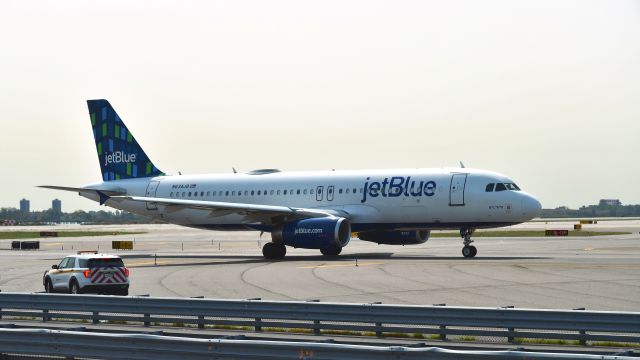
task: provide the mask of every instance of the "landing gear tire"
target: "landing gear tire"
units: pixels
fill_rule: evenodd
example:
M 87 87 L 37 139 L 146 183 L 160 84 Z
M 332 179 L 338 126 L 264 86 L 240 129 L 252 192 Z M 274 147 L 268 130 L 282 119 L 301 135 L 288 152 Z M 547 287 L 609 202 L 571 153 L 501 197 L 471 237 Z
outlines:
M 263 252 L 263 256 L 267 259 L 280 259 L 284 257 L 286 253 L 286 249 L 285 245 L 272 242 L 271 242 L 264 244 L 262 251 Z
M 466 228 L 464 228 L 460 230 L 460 234 L 463 239 L 463 244 L 464 246 L 462 250 L 462 255 L 466 258 L 471 258 L 476 256 L 477 252 L 477 250 L 475 246 L 470 245 L 474 241 L 470 238 L 474 231 L 474 229 Z
M 477 252 L 477 250 L 475 246 L 464 246 L 462 250 L 462 255 L 467 258 L 472 258 L 476 256 Z
M 341 252 L 342 251 L 342 247 L 334 246 L 329 247 L 320 249 L 320 252 L 325 256 L 338 256 Z

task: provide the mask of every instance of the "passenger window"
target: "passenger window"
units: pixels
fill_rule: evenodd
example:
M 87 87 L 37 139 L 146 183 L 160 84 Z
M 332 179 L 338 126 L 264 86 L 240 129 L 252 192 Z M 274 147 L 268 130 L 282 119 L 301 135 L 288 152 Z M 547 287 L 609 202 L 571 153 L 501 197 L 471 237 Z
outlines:
M 255 193 L 255 192 L 253 189 L 251 192 L 252 197 L 254 195 Z
M 259 189 L 257 192 L 257 195 L 261 195 L 261 191 Z
M 229 191 L 226 191 L 225 194 L 225 196 L 229 196 Z
M 299 195 L 300 193 L 300 189 L 297 189 L 297 190 L 296 194 Z
M 191 191 L 190 193 L 189 191 L 188 196 L 191 197 L 192 195 Z
M 216 191 L 213 191 L 212 193 L 212 197 L 213 195 L 215 198 L 216 194 Z
M 235 196 L 236 192 L 234 191 L 232 191 L 232 196 Z
M 267 190 L 264 190 L 263 193 L 263 195 L 267 195 Z
M 287 195 L 287 191 L 286 188 L 283 192 L 284 195 Z
M 338 191 L 339 194 L 342 194 L 343 193 L 343 189 L 341 187 Z
M 245 190 L 244 193 L 245 196 L 248 196 L 248 190 Z
M 315 194 L 314 193 L 314 189 L 311 189 L 310 192 L 311 195 Z
M 270 193 L 270 195 L 274 195 L 274 190 L 271 190 Z
M 210 191 L 207 191 L 207 197 L 211 196 L 210 195 Z
M 307 193 L 307 189 L 304 189 L 303 192 L 304 195 L 308 194 Z
M 170 197 L 173 197 L 173 194 L 175 193 L 171 192 L 170 195 Z
M 277 195 L 280 195 L 281 194 L 281 190 L 277 190 Z
M 182 193 L 182 197 L 185 197 L 185 194 L 187 193 L 183 192 Z
M 194 192 L 194 197 L 197 197 L 198 196 L 198 192 Z
M 200 194 L 201 197 L 204 196 L 204 192 L 202 191 Z
M 496 183 L 491 183 L 487 185 L 485 191 L 488 192 L 492 192 L 494 188 L 495 184 Z
M 506 186 L 502 183 L 497 183 L 495 187 L 495 191 L 503 191 L 507 190 Z

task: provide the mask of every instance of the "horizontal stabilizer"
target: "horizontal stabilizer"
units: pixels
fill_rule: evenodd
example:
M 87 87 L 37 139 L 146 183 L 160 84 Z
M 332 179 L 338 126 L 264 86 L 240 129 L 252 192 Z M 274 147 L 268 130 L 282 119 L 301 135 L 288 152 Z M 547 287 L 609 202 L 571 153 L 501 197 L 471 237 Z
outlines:
M 36 187 L 58 190 L 74 192 L 91 192 L 102 193 L 109 196 L 116 196 L 125 195 L 126 193 L 125 191 L 115 190 L 98 189 L 86 188 L 68 187 L 58 186 L 42 185 Z

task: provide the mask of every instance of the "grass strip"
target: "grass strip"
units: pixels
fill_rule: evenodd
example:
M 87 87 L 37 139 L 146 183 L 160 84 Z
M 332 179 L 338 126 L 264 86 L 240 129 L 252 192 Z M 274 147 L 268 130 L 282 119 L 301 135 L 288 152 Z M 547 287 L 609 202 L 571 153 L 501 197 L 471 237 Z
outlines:
M 127 235 L 144 234 L 145 232 L 109 231 L 57 231 L 58 238 L 75 237 L 83 237 L 106 236 Z M 50 237 L 41 237 L 39 231 L 4 231 L 0 233 L 0 240 L 30 239 L 41 239 L 52 238 Z
M 545 230 L 514 230 L 494 231 L 478 230 L 473 233 L 472 237 L 545 237 Z M 610 231 L 606 232 L 600 231 L 579 231 L 569 230 L 568 236 L 581 237 L 603 236 L 612 235 L 624 235 L 631 234 L 628 232 L 618 232 Z M 459 238 L 460 234 L 457 232 L 432 232 L 430 237 L 450 238 L 448 237 Z

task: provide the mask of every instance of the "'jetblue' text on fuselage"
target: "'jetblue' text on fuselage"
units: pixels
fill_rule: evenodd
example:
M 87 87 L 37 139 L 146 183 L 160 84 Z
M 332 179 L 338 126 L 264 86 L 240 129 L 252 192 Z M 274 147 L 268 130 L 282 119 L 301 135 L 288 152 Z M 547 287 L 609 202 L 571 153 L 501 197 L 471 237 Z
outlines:
M 415 180 L 411 180 L 411 176 L 405 177 L 396 176 L 389 178 L 385 178 L 380 182 L 369 182 L 370 178 L 368 176 L 364 185 L 363 197 L 361 203 L 367 202 L 367 196 L 374 197 L 382 196 L 383 197 L 398 197 L 402 196 L 409 197 L 431 196 L 435 195 L 436 185 L 435 181 Z

